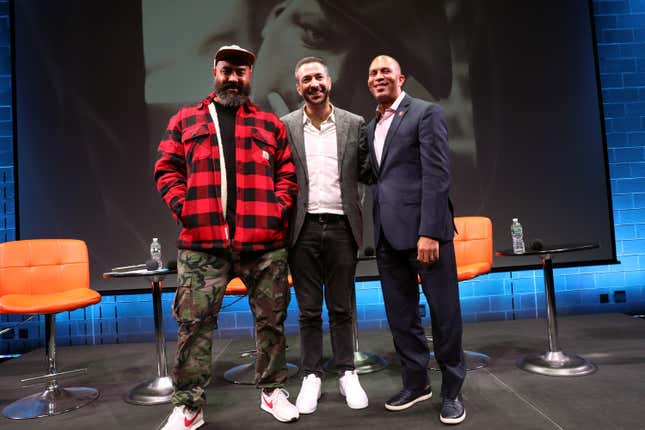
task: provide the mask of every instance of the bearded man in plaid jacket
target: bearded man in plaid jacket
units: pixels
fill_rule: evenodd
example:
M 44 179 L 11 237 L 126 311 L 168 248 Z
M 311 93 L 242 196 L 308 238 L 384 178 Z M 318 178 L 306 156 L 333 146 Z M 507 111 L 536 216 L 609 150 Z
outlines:
M 283 387 L 287 378 L 285 351 L 284 321 L 290 297 L 287 266 L 288 218 L 297 193 L 296 175 L 283 124 L 273 114 L 262 111 L 248 99 L 255 54 L 236 45 L 219 48 L 214 59 L 214 92 L 196 106 L 184 107 L 170 119 L 166 137 L 161 141 L 154 174 L 159 192 L 175 218 L 182 226 L 178 241 L 178 287 L 173 306 L 173 314 L 179 325 L 177 358 L 173 369 L 174 409 L 162 426 L 164 430 L 195 429 L 203 425 L 204 390 L 211 378 L 212 333 L 228 282 L 238 275 L 248 289 L 249 303 L 254 315 L 257 347 L 256 386 L 261 389 L 260 408 L 283 422 L 295 421 L 299 417 L 297 408 L 287 400 L 288 395 Z

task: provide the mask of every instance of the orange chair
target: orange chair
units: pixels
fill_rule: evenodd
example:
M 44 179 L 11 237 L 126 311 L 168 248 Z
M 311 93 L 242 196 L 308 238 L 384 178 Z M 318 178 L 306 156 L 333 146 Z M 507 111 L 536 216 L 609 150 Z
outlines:
M 480 275 L 490 272 L 493 260 L 492 221 L 486 217 L 469 216 L 469 217 L 454 217 L 457 233 L 454 238 L 454 244 L 457 268 L 458 281 L 462 281 L 472 279 Z M 464 351 L 466 359 L 466 370 L 473 370 L 484 367 L 490 362 L 490 356 L 478 352 Z M 430 369 L 439 370 L 433 359 L 430 364 Z M 434 359 L 434 353 L 430 354 Z
M 458 233 L 455 235 L 454 242 L 456 258 L 458 278 L 459 281 L 468 280 L 487 273 L 491 270 L 493 259 L 493 252 L 492 223 L 490 219 L 486 217 L 481 217 L 472 216 L 468 217 L 455 217 L 454 219 Z
M 0 314 L 45 314 L 46 348 L 48 367 L 46 375 L 22 380 L 23 384 L 46 382 L 47 386 L 45 390 L 14 402 L 3 409 L 2 414 L 11 419 L 24 419 L 56 415 L 76 409 L 89 403 L 97 398 L 99 394 L 96 389 L 84 387 L 60 387 L 56 381 L 57 377 L 84 373 L 86 369 L 58 372 L 56 368 L 55 321 L 55 312 L 70 311 L 97 303 L 101 300 L 101 296 L 90 288 L 88 251 L 85 243 L 81 240 L 65 239 L 40 239 L 38 240 L 22 240 L 0 244 Z
M 224 373 L 224 379 L 234 384 L 251 385 L 255 385 L 255 375 L 257 348 L 249 351 L 243 351 L 240 355 L 241 358 L 254 357 L 251 362 L 244 364 L 235 366 Z M 229 282 L 226 288 L 225 295 L 244 296 L 248 293 L 246 286 L 238 276 Z M 291 377 L 297 374 L 299 369 L 295 364 L 287 363 L 288 376 Z M 292 286 L 292 279 L 290 274 L 288 278 L 290 287 Z M 254 329 L 254 340 L 255 338 L 255 327 Z

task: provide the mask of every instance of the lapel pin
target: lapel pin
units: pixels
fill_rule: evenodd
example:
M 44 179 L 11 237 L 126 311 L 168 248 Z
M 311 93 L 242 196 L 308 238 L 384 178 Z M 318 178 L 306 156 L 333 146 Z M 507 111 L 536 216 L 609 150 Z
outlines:
M 405 113 L 405 111 L 400 111 L 398 114 L 399 117 L 402 117 Z

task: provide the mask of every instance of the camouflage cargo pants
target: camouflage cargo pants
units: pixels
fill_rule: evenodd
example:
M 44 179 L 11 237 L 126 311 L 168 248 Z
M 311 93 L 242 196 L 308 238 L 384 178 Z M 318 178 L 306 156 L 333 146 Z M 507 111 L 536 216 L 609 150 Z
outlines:
M 178 250 L 178 287 L 173 306 L 173 315 L 179 324 L 176 360 L 172 374 L 175 391 L 172 400 L 175 405 L 183 404 L 193 408 L 202 407 L 206 401 L 204 391 L 211 379 L 212 335 L 228 282 L 238 275 L 247 287 L 250 307 L 255 319 L 257 361 L 255 381 L 258 388 L 271 388 L 283 386 L 287 378 L 285 350 L 284 322 L 290 298 L 286 248 L 265 252 L 247 252 L 239 253 L 223 250 L 213 254 L 189 250 Z

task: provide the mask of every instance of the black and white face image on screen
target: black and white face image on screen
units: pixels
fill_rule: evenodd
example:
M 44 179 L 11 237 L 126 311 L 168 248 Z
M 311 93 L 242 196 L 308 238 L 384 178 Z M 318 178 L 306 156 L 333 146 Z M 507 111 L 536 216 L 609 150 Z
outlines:
M 590 1 L 573 0 L 526 3 L 506 0 L 365 1 L 313 0 L 262 1 L 240 0 L 148 0 L 101 3 L 68 0 L 55 3 L 27 0 L 15 3 L 16 102 L 20 238 L 74 236 L 86 240 L 96 269 L 92 282 L 100 289 L 121 288 L 127 283 L 103 281 L 98 274 L 115 266 L 145 262 L 151 237 L 160 237 L 166 260 L 175 258 L 178 228 L 158 195 L 152 176 L 157 147 L 170 117 L 183 105 L 196 104 L 213 90 L 212 57 L 220 45 L 237 44 L 256 52 L 251 99 L 279 116 L 300 107 L 292 68 L 304 56 L 324 57 L 334 83 L 331 96 L 332 104 L 371 119 L 377 106 L 367 89 L 367 69 L 374 55 L 389 54 L 398 60 L 407 79 L 403 89 L 410 95 L 441 104 L 446 114 L 451 152 L 452 198 L 457 216 L 480 215 L 492 218 L 496 249 L 510 248 L 510 221 L 517 216 L 523 224 L 527 241 L 538 238 L 545 243 L 599 242 L 600 248 L 564 257 L 585 263 L 616 260 L 592 32 Z M 366 247 L 373 246 L 370 201 L 364 210 Z M 494 267 L 499 269 L 536 263 L 521 259 L 496 259 Z M 360 264 L 358 276 L 377 275 L 374 265 Z

